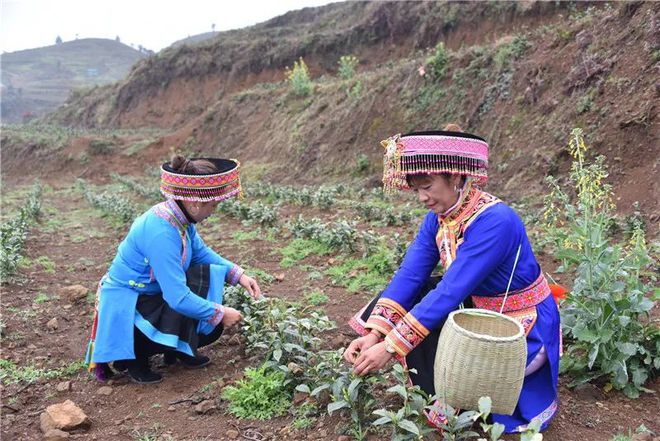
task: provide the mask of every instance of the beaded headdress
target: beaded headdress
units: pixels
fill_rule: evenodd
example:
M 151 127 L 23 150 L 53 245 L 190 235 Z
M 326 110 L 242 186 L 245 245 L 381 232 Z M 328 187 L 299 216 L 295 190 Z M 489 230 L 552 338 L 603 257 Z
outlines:
M 486 141 L 478 136 L 462 132 L 444 131 L 425 131 L 393 136 L 380 143 L 385 148 L 383 178 L 384 190 L 403 189 L 409 189 L 407 177 L 412 175 L 429 174 L 434 175 L 447 173 L 464 175 L 472 177 L 472 182 L 477 185 L 484 185 L 487 180 L 488 154 L 488 145 Z
M 212 174 L 185 174 L 175 171 L 168 162 L 161 166 L 161 175 L 160 192 L 168 199 L 195 201 L 205 202 L 210 201 L 222 201 L 241 194 L 241 186 L 239 172 L 240 164 L 237 160 L 213 158 L 194 158 L 190 160 L 203 159 L 213 163 L 218 171 Z

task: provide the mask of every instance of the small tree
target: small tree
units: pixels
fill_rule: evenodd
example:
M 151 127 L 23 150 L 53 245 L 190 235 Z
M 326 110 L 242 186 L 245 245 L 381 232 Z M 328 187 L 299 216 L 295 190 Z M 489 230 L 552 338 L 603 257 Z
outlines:
M 294 66 L 293 69 L 286 68 L 285 73 L 286 77 L 294 93 L 299 96 L 305 96 L 310 94 L 313 89 L 313 84 L 310 78 L 308 69 L 302 57 L 300 57 L 298 62 L 294 62 Z
M 120 41 L 121 43 L 120 37 L 117 35 L 115 39 L 115 41 L 119 43 Z
M 61 37 L 59 35 L 56 37 L 55 44 L 61 44 L 63 42 Z
M 443 78 L 445 74 L 447 68 L 448 60 L 448 56 L 443 42 L 436 44 L 435 51 L 432 56 L 427 59 L 427 64 L 429 68 L 430 73 L 434 80 L 439 80 Z

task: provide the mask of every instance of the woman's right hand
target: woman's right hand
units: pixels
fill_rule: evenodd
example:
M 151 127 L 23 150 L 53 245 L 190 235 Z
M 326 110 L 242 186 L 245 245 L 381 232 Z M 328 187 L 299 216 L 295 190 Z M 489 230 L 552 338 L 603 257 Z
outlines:
M 345 360 L 352 364 L 353 364 L 359 355 L 361 353 L 365 351 L 379 342 L 380 338 L 374 333 L 370 332 L 370 333 L 364 336 L 358 338 L 352 341 L 346 350 L 343 355 Z
M 224 307 L 224 314 L 221 322 L 225 328 L 231 327 L 240 322 L 242 319 L 241 313 L 237 310 L 233 308 L 229 307 Z

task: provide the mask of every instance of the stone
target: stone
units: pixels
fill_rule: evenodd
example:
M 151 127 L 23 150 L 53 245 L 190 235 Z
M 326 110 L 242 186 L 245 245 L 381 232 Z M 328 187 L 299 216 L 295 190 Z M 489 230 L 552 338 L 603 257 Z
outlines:
M 61 441 L 69 439 L 70 434 L 66 432 L 58 429 L 52 429 L 50 430 L 44 434 L 43 440 L 46 441 Z
M 637 433 L 632 436 L 631 440 L 634 441 L 653 441 L 653 437 L 651 433 L 644 431 L 646 432 Z
M 319 438 L 324 439 L 326 439 L 328 436 L 328 431 L 327 429 L 323 429 L 319 431 Z
M 56 386 L 56 390 L 59 392 L 66 392 L 71 390 L 72 389 L 70 381 L 65 381 L 58 383 Z
M 47 329 L 48 329 L 52 331 L 56 330 L 59 328 L 59 324 L 57 318 L 55 317 L 48 321 L 46 324 Z
M 280 274 L 275 274 L 275 278 L 278 282 L 282 282 L 285 278 L 285 274 L 283 273 L 278 273 Z
M 576 395 L 582 400 L 597 401 L 604 398 L 603 392 L 597 387 L 590 383 L 586 383 L 576 387 L 575 390 Z
M 172 406 L 169 406 L 167 410 L 170 412 L 172 412 L 176 410 L 176 407 L 174 405 L 170 405 Z
M 237 439 L 239 436 L 239 432 L 235 430 L 231 429 L 226 431 L 226 434 L 229 439 Z
M 97 391 L 97 395 L 100 395 L 107 396 L 111 395 L 113 391 L 112 387 L 108 386 L 101 386 Z
M 62 403 L 55 404 L 47 407 L 45 411 L 40 416 L 40 422 L 41 430 L 45 433 L 53 429 L 66 430 L 89 427 L 90 423 L 89 419 L 83 411 L 70 400 L 67 400 Z
M 61 288 L 59 292 L 61 298 L 73 302 L 86 298 L 89 291 L 87 288 L 81 285 L 72 285 L 65 287 Z
M 338 437 L 337 441 L 350 441 L 350 437 L 346 435 L 342 435 Z
M 217 408 L 214 400 L 204 400 L 195 406 L 195 411 L 199 414 L 205 414 Z
M 297 363 L 293 362 L 289 362 L 287 366 L 289 370 L 290 370 L 292 374 L 297 375 L 303 372 L 303 370 Z
M 293 401 L 294 405 L 298 405 L 302 403 L 308 398 L 308 394 L 303 392 L 295 392 L 293 396 Z

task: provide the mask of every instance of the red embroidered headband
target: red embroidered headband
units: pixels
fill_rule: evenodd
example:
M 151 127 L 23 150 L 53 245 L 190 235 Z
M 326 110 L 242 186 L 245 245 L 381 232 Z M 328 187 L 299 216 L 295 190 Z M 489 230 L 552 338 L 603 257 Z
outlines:
M 168 199 L 195 201 L 205 202 L 210 201 L 221 201 L 241 195 L 241 186 L 239 172 L 240 164 L 237 160 L 213 158 L 193 158 L 197 159 L 204 159 L 214 164 L 218 172 L 213 174 L 194 175 L 177 172 L 172 169 L 170 163 L 163 164 L 161 168 L 161 175 L 160 192 Z
M 487 178 L 488 156 L 488 145 L 485 140 L 477 136 L 462 132 L 440 131 L 431 131 L 427 132 L 417 132 L 404 135 L 396 135 L 380 142 L 385 149 L 383 179 L 385 190 L 400 189 L 409 189 L 406 177 L 411 175 L 428 174 L 434 175 L 447 173 L 465 175 L 473 178 L 473 182 L 478 185 L 486 184 Z

